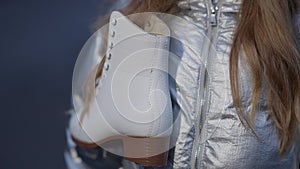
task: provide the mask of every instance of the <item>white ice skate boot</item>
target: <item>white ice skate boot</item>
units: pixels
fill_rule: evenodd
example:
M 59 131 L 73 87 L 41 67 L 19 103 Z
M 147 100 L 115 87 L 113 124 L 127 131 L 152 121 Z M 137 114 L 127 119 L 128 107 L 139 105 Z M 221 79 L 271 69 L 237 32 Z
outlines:
M 87 112 L 80 121 L 83 112 L 78 112 L 71 118 L 70 125 L 70 131 L 75 142 L 79 145 L 84 146 L 105 145 L 107 142 L 118 139 L 122 141 L 123 149 L 123 156 L 127 159 L 145 165 L 158 166 L 166 164 L 169 147 L 169 140 L 172 130 L 172 123 L 173 119 L 168 80 L 168 56 L 170 31 L 163 21 L 154 15 L 149 15 L 144 29 L 140 28 L 127 18 L 118 12 L 113 12 L 110 19 L 108 45 L 105 62 L 101 76 L 98 80 L 95 95 L 89 104 L 89 108 Z

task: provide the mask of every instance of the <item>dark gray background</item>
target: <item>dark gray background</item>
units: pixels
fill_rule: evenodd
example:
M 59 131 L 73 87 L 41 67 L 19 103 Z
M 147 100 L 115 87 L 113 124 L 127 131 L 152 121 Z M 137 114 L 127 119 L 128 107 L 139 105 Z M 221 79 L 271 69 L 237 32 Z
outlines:
M 65 145 L 64 130 L 66 123 L 66 119 L 64 112 L 68 110 L 70 106 L 71 86 L 72 72 L 76 59 L 81 48 L 92 32 L 90 27 L 100 13 L 105 13 L 108 6 L 107 0 L 0 0 L 0 36 L 0 47 L 1 51 L 0 60 L 0 104 L 1 108 L 0 137 L 0 169 L 62 169 L 66 168 L 64 164 L 63 153 Z

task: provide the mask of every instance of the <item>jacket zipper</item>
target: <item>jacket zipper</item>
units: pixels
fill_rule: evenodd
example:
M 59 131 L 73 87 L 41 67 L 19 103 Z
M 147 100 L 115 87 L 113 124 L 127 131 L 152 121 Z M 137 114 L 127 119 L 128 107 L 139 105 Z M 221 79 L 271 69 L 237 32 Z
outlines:
M 203 123 L 205 120 L 205 111 L 207 111 L 207 104 L 208 90 L 209 88 L 208 83 L 209 79 L 208 75 L 209 65 L 209 61 L 208 61 L 212 54 L 211 50 L 212 50 L 216 40 L 216 36 L 218 25 L 219 5 L 218 0 L 206 0 L 207 2 L 207 9 L 209 9 L 208 14 L 208 29 L 207 34 L 209 38 L 209 42 L 208 44 L 206 43 L 205 49 L 206 49 L 203 56 L 205 56 L 204 61 L 204 70 L 205 71 L 201 70 L 200 75 L 200 85 L 198 95 L 199 100 L 200 98 L 200 103 L 198 103 L 198 112 L 196 116 L 195 131 L 195 137 L 193 147 L 191 163 L 191 168 L 197 168 L 201 167 L 200 162 L 202 162 L 198 160 L 202 159 L 203 153 L 203 148 L 201 148 L 201 145 L 205 142 L 205 138 L 200 137 L 200 135 L 206 135 L 206 131 L 202 131 Z
M 217 20 L 218 18 L 217 13 L 219 9 L 219 8 L 216 1 L 214 0 L 211 1 L 210 14 L 210 25 L 213 27 L 217 26 Z

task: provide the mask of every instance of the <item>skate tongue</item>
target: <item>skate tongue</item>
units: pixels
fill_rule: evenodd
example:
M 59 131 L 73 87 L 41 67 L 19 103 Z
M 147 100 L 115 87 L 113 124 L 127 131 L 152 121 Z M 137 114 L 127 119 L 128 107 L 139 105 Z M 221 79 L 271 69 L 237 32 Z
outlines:
M 114 40 L 114 44 L 117 44 L 122 41 L 129 38 L 141 36 L 147 33 L 141 28 L 132 22 L 129 18 L 125 16 L 121 13 L 117 11 L 113 11 L 110 17 L 109 31 L 112 32 L 112 30 L 117 30 L 117 35 L 119 36 L 115 36 L 113 42 Z M 110 44 L 112 40 L 112 38 L 110 35 L 108 39 L 108 44 Z
M 128 35 L 126 36 L 138 35 L 147 33 L 154 34 L 169 36 L 170 35 L 170 31 L 168 26 L 159 18 L 153 13 L 147 13 L 133 14 L 128 16 L 124 16 L 121 12 L 117 11 L 113 11 L 110 18 L 110 22 L 113 23 L 115 22 L 114 19 L 117 19 L 118 25 L 122 25 L 122 28 L 125 32 L 121 34 L 124 36 Z
M 151 14 L 149 18 L 144 25 L 144 30 L 149 33 L 154 34 L 162 35 L 166 36 L 170 36 L 170 32 L 169 28 L 165 23 L 164 21 L 163 21 L 159 18 L 153 14 Z

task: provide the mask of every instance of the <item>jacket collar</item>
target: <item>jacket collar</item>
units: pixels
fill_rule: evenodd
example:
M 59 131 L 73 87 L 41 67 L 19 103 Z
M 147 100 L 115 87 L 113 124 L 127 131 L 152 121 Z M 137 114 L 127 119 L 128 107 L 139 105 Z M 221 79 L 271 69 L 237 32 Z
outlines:
M 195 9 L 199 9 L 199 7 L 204 6 L 209 7 L 212 2 L 212 0 L 179 0 L 178 4 L 179 8 L 184 9 L 192 10 Z M 220 11 L 223 12 L 238 12 L 241 4 L 243 0 L 214 0 L 217 1 L 219 3 Z

